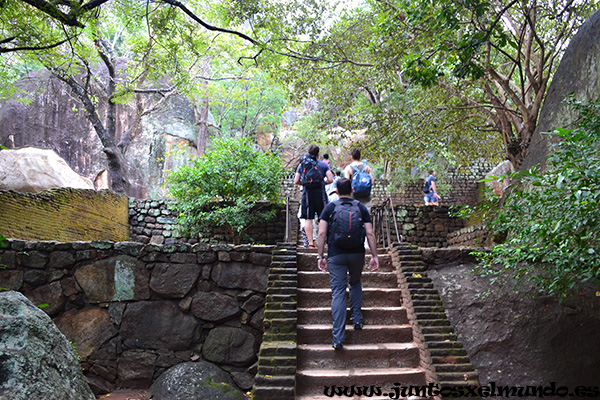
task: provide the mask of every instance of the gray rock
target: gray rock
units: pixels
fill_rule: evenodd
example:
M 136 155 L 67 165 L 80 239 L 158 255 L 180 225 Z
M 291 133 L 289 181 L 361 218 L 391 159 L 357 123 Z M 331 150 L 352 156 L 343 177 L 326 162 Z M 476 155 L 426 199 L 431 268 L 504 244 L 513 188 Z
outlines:
M 212 270 L 211 275 L 212 280 L 216 282 L 219 286 L 232 289 L 248 289 L 260 292 L 266 292 L 269 268 L 269 264 L 264 266 L 244 263 L 232 262 L 228 263 L 218 262 Z
M 195 316 L 199 318 L 207 321 L 222 322 L 236 315 L 241 311 L 237 300 L 233 297 L 218 293 L 212 292 L 203 292 L 199 291 L 194 297 L 192 303 L 192 311 Z
M 482 386 L 491 382 L 509 386 L 556 382 L 561 386 L 574 387 L 600 381 L 600 362 L 597 356 L 600 352 L 600 343 L 597 339 L 600 328 L 600 317 L 597 312 L 598 302 L 594 288 L 589 288 L 585 296 L 574 296 L 560 302 L 556 299 L 534 294 L 529 285 L 519 285 L 519 293 L 513 292 L 513 282 L 505 282 L 502 288 L 498 282 L 492 285 L 489 279 L 469 273 L 473 265 L 440 265 L 428 272 L 439 292 L 447 313 L 473 364 L 479 373 Z M 495 290 L 486 298 L 477 297 L 491 288 Z
M 68 341 L 46 314 L 36 307 L 19 292 L 0 292 L 0 369 L 2 376 L 0 383 L 0 400 L 29 400 L 34 399 L 57 400 L 96 400 L 94 395 L 86 382 L 76 357 Z
M 152 382 L 155 368 L 155 365 L 158 355 L 146 352 L 134 351 L 127 351 L 122 354 L 119 360 L 118 368 L 119 382 L 121 387 L 145 389 L 149 387 Z
M 196 282 L 201 272 L 200 266 L 196 264 L 158 264 L 154 267 L 150 281 L 150 288 L 161 297 L 166 298 L 183 298 L 190 290 Z M 190 254 L 194 259 L 196 255 Z
M 228 327 L 221 327 L 211 330 L 203 346 L 202 352 L 205 359 L 218 364 L 224 364 L 238 366 L 247 366 L 251 364 L 256 360 L 255 339 L 253 335 L 241 329 Z
M 233 380 L 227 373 L 217 366 L 205 361 L 198 362 L 188 362 L 179 364 L 165 371 L 152 385 L 149 390 L 148 397 L 154 400 L 202 400 L 206 399 L 217 400 L 240 400 L 247 399 L 242 392 L 238 389 Z
M 132 257 L 124 255 L 121 255 L 116 257 L 100 260 L 80 268 L 75 273 L 75 277 L 78 283 L 81 287 L 91 303 L 95 303 L 130 300 L 144 300 L 149 298 L 149 273 L 144 264 L 144 263 Z
M 180 310 L 175 302 L 165 301 L 144 301 L 127 305 L 122 319 L 120 332 L 126 346 L 130 348 L 145 349 L 167 349 L 176 351 L 190 349 L 196 342 L 198 332 L 198 322 L 192 315 L 186 314 Z
M 117 334 L 117 332 L 110 319 L 109 314 L 106 310 L 99 307 L 88 307 L 81 310 L 73 309 L 61 315 L 55 322 L 57 326 L 74 345 L 80 357 L 86 358 L 99 348 L 106 342 Z

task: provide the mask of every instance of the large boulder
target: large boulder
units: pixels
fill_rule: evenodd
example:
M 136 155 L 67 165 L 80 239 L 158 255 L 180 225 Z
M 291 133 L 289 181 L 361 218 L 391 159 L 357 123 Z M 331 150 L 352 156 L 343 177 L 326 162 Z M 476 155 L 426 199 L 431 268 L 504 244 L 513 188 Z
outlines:
M 152 385 L 149 390 L 148 397 L 154 400 L 202 400 L 206 399 L 217 400 L 241 400 L 247 398 L 237 387 L 229 374 L 217 366 L 205 361 L 198 362 L 188 362 L 179 364 L 165 371 Z
M 18 292 L 11 291 L 0 293 L 0 400 L 29 400 L 33 399 L 56 400 L 94 400 L 95 396 L 87 384 L 78 361 L 69 342 L 45 313 L 31 303 L 28 299 Z
M 453 263 L 434 266 L 428 273 L 439 293 L 447 313 L 474 366 L 478 371 L 481 384 L 486 385 L 494 382 L 499 385 L 520 386 L 556 383 L 572 389 L 581 385 L 596 385 L 600 380 L 600 342 L 597 338 L 600 331 L 600 297 L 596 296 L 594 287 L 561 301 L 537 294 L 526 284 L 518 286 L 519 292 L 513 292 L 513 282 L 508 281 L 491 283 L 489 277 L 481 277 L 469 272 L 474 266 L 470 264 Z M 493 292 L 487 297 L 481 295 L 491 288 Z
M 54 187 L 67 187 L 83 189 L 95 189 L 91 180 L 76 173 L 54 150 L 31 147 L 23 147 L 16 149 L 6 149 L 0 151 L 0 189 L 36 193 Z

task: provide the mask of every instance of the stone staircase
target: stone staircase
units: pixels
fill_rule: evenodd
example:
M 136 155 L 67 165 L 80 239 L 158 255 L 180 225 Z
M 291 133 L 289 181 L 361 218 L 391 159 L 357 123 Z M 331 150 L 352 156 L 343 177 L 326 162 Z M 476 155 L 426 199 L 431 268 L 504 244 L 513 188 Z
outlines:
M 420 346 L 423 356 L 431 359 L 431 367 L 434 372 L 440 388 L 453 388 L 470 385 L 479 386 L 478 376 L 466 352 L 458 338 L 447 316 L 438 292 L 435 288 L 431 279 L 427 275 L 426 266 L 422 259 L 421 251 L 419 247 L 407 244 L 395 244 L 391 253 L 397 269 L 399 286 L 402 290 L 403 301 L 407 308 L 415 340 Z
M 432 380 L 421 359 L 419 346 L 413 341 L 413 329 L 409 323 L 406 309 L 402 303 L 402 295 L 391 256 L 387 254 L 380 254 L 380 269 L 375 272 L 363 272 L 363 301 L 364 329 L 354 331 L 348 318 L 344 349 L 336 351 L 332 348 L 331 295 L 328 274 L 318 271 L 315 250 L 298 250 L 297 339 L 296 399 L 313 400 L 331 398 L 332 388 L 336 386 L 377 387 L 381 388 L 380 396 L 356 396 L 352 398 L 390 399 L 387 394 L 397 385 L 425 385 Z M 371 258 L 367 255 L 367 264 Z M 344 398 L 352 397 L 345 394 Z

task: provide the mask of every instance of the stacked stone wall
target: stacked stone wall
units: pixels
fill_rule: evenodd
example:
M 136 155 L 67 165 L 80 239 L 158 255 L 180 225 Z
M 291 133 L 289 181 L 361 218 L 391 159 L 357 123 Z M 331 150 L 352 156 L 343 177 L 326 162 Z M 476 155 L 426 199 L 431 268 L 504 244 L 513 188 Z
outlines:
M 39 240 L 78 241 L 100 240 L 127 241 L 129 237 L 128 220 L 128 205 L 126 197 L 106 190 L 99 191 L 82 189 L 62 188 L 55 188 L 35 194 L 0 190 L 0 232 L 7 237 L 26 240 Z
M 447 247 L 466 247 L 483 246 L 486 242 L 488 238 L 489 234 L 488 230 L 484 227 L 480 225 L 476 225 L 472 226 L 469 226 L 449 234 L 448 238 Z
M 203 227 L 201 234 L 195 237 L 182 237 L 177 228 L 178 226 L 176 220 L 178 213 L 170 209 L 168 200 L 143 200 L 129 199 L 129 223 L 131 240 L 136 242 L 158 244 L 176 244 L 187 243 L 192 244 L 201 242 L 210 243 L 232 243 L 233 239 L 226 227 L 212 226 Z M 274 205 L 277 212 L 273 220 L 251 226 L 245 233 L 244 242 L 249 242 L 273 245 L 284 240 L 286 223 L 285 205 Z M 257 207 L 264 207 L 262 201 Z
M 391 198 L 394 205 L 413 205 L 415 206 L 424 204 L 424 194 L 422 190 L 425 181 L 421 179 L 415 182 L 411 182 L 405 185 L 401 190 L 389 191 L 389 181 L 382 179 L 374 181 L 373 192 L 373 204 L 377 205 L 381 204 L 387 200 L 387 198 Z M 449 193 L 443 195 L 439 205 L 448 206 L 473 205 L 480 202 L 481 184 L 475 181 L 468 179 L 455 179 L 448 182 L 452 187 Z
M 396 226 L 398 227 L 398 232 L 401 236 L 402 241 L 422 247 L 435 247 L 439 248 L 448 246 L 448 237 L 451 233 L 462 229 L 465 225 L 464 220 L 450 216 L 448 207 L 428 206 L 395 206 L 396 225 L 395 226 L 390 212 L 388 215 L 388 220 L 392 236 L 394 236 Z M 375 231 L 377 235 L 382 226 L 375 226 Z M 385 226 L 385 220 L 379 223 Z
M 0 287 L 21 292 L 53 318 L 58 327 L 74 345 L 87 378 L 96 393 L 120 387 L 146 387 L 169 367 L 186 361 L 203 359 L 214 363 L 229 371 L 242 389 L 251 389 L 256 371 L 256 362 L 263 331 L 262 324 L 269 268 L 273 246 L 188 244 L 157 245 L 128 242 L 34 242 L 8 240 L 6 247 L 0 249 Z

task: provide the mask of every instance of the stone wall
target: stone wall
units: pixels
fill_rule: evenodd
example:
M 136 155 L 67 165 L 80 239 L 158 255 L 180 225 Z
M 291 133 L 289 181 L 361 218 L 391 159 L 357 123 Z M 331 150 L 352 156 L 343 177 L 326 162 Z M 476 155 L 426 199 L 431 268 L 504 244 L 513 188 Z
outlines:
M 176 220 L 178 213 L 170 209 L 167 200 L 143 200 L 129 199 L 129 216 L 130 236 L 132 241 L 143 243 L 162 244 L 187 243 L 193 244 L 198 242 L 215 243 L 232 243 L 233 239 L 225 227 L 212 226 L 204 228 L 201 234 L 197 237 L 191 238 L 187 237 L 183 238 L 178 231 Z M 266 223 L 255 224 L 246 231 L 245 243 L 249 242 L 272 245 L 284 240 L 286 223 L 285 205 L 276 206 L 277 214 L 273 220 Z M 263 202 L 258 206 L 264 206 Z
M 257 354 L 261 339 L 267 281 L 273 246 L 187 244 L 175 245 L 146 245 L 141 243 L 100 241 L 63 243 L 8 240 L 6 248 L 0 248 L 0 287 L 21 292 L 53 318 L 58 327 L 75 346 L 87 378 L 96 393 L 120 387 L 145 388 L 167 368 L 185 361 L 203 359 L 214 363 L 229 371 L 242 389 L 251 389 L 256 369 Z
M 440 206 L 396 206 L 394 207 L 398 232 L 402 236 L 401 241 L 423 247 L 435 247 L 439 248 L 448 246 L 448 237 L 451 233 L 462 229 L 465 225 L 465 221 L 459 218 L 450 216 L 448 208 Z M 379 236 L 379 231 L 384 223 L 384 221 L 378 222 L 376 218 L 375 223 L 375 233 Z M 389 213 L 389 224 L 392 237 L 395 233 L 394 223 Z M 372 209 L 372 214 L 376 213 L 377 209 Z
M 464 247 L 483 246 L 486 242 L 488 238 L 489 233 L 487 229 L 480 225 L 475 225 L 473 226 L 469 226 L 451 233 L 448 235 L 447 246 L 450 247 Z
M 421 179 L 407 184 L 400 190 L 390 192 L 388 188 L 389 184 L 387 180 L 375 180 L 373 190 L 373 204 L 381 204 L 390 196 L 394 205 L 420 205 L 424 204 L 424 195 L 422 189 L 425 181 Z M 477 204 L 480 200 L 481 184 L 475 180 L 467 179 L 454 179 L 448 182 L 452 187 L 449 193 L 443 195 L 439 205 L 449 206 L 470 205 Z
M 129 237 L 127 210 L 127 198 L 109 191 L 101 191 L 65 188 L 57 188 L 43 191 L 37 194 L 8 191 L 0 191 L 0 232 L 7 237 L 28 240 L 55 240 L 64 242 L 98 240 L 127 241 Z

